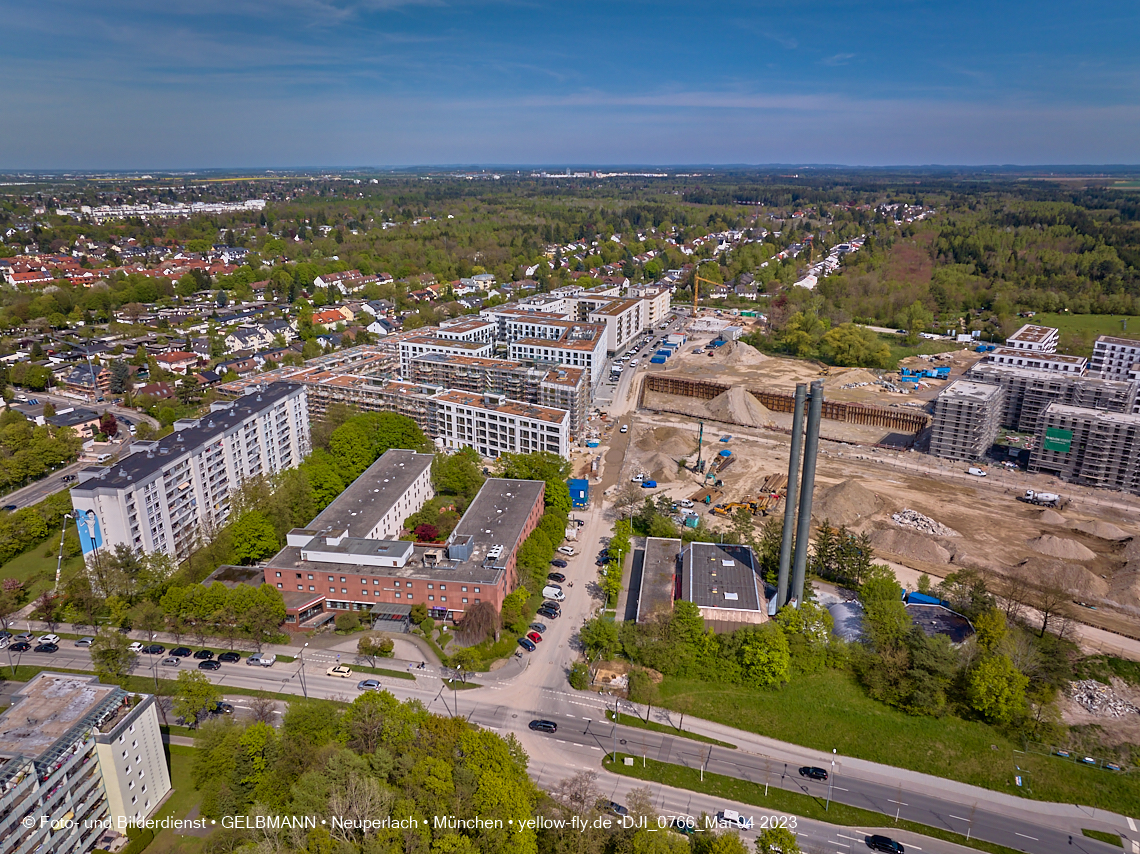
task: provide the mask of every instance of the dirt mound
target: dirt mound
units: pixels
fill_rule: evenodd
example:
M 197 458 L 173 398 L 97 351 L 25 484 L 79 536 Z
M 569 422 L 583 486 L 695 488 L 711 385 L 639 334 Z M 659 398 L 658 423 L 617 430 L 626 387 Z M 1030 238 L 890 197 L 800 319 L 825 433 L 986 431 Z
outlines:
M 862 520 L 870 517 L 883 510 L 884 502 L 880 497 L 855 480 L 849 479 L 829 488 L 813 502 L 813 515 L 820 521 L 827 520 L 833 525 L 853 526 Z
M 1018 565 L 1019 573 L 1033 583 L 1062 588 L 1075 598 L 1082 599 L 1101 599 L 1107 594 L 1109 587 L 1107 582 L 1081 565 L 1058 560 L 1043 560 L 1032 558 L 1024 561 Z
M 772 413 L 749 392 L 739 386 L 734 386 L 711 400 L 706 405 L 709 416 L 714 419 L 754 427 L 764 426 L 773 422 Z
M 1026 541 L 1029 547 L 1036 551 L 1049 556 L 1069 560 L 1090 560 L 1096 557 L 1094 552 L 1075 540 L 1057 537 L 1050 535 L 1043 535 Z
M 673 455 L 680 457 L 695 452 L 696 448 L 696 436 L 689 432 L 672 427 L 662 426 L 647 430 L 642 430 L 635 446 L 640 450 Z
M 750 345 L 737 341 L 726 344 L 722 350 L 723 358 L 719 360 L 723 365 L 737 367 L 758 365 L 766 362 L 770 359 Z
M 875 374 L 863 369 L 851 369 L 837 372 L 832 371 L 831 375 L 824 380 L 824 384 L 825 388 L 841 388 L 844 386 L 861 383 L 877 383 L 879 378 Z
M 1039 515 L 1039 520 L 1042 524 L 1058 526 L 1067 525 L 1068 523 L 1064 516 L 1051 509 L 1046 509 Z
M 1097 520 L 1079 522 L 1071 525 L 1072 528 L 1100 539 L 1119 542 L 1128 539 L 1131 535 L 1112 524 Z
M 1133 538 L 1126 546 L 1121 555 L 1125 561 L 1140 560 L 1140 538 Z
M 871 542 L 875 549 L 888 552 L 902 557 L 934 563 L 949 563 L 952 555 L 951 551 L 944 547 L 931 537 L 911 531 L 896 529 L 875 530 L 871 535 Z
M 1133 607 L 1140 607 L 1140 568 L 1131 569 L 1127 568 L 1113 575 L 1108 585 L 1108 590 L 1104 598 L 1121 605 Z
M 1002 572 L 1004 568 L 1000 562 L 994 560 L 989 556 L 982 556 L 976 553 L 956 547 L 952 559 L 952 564 L 998 573 Z
M 677 461 L 663 453 L 654 453 L 645 458 L 642 464 L 642 468 L 649 473 L 650 478 L 661 483 L 675 480 L 677 473 Z

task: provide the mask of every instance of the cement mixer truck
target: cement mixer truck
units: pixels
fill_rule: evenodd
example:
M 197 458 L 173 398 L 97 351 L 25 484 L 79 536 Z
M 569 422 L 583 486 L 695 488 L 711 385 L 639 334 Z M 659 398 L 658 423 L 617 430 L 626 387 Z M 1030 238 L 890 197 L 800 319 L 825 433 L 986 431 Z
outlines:
M 1051 507 L 1059 507 L 1061 503 L 1061 498 L 1057 493 L 1037 492 L 1031 489 L 1025 491 L 1024 500 L 1029 503 L 1040 506 Z

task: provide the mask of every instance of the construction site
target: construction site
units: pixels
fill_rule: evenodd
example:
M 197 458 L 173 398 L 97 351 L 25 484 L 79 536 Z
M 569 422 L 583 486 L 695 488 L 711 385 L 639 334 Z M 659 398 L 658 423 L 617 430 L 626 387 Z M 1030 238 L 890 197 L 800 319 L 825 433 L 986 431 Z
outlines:
M 668 369 L 645 372 L 632 392 L 637 404 L 618 481 L 655 481 L 654 495 L 663 493 L 684 507 L 685 518 L 728 529 L 746 509 L 759 529 L 767 516 L 783 512 L 787 480 L 794 385 L 822 379 L 824 390 L 813 521 L 869 534 L 877 559 L 893 566 L 902 584 L 914 589 L 922 572 L 935 581 L 968 566 L 991 578 L 993 588 L 1026 583 L 1064 588 L 1073 599 L 1066 609 L 1082 622 L 1133 638 L 1140 637 L 1140 499 L 1003 469 L 984 479 L 969 475 L 964 464 L 914 451 L 916 440 L 929 434 L 928 402 L 981 358 L 973 352 L 944 354 L 942 377 L 929 377 L 907 395 L 889 389 L 898 379 L 859 369 L 823 371 L 811 362 L 767 357 L 745 344 L 722 345 L 714 357 L 691 353 L 673 357 Z M 1022 500 L 1028 489 L 1059 491 L 1065 497 L 1062 508 L 1043 508 Z

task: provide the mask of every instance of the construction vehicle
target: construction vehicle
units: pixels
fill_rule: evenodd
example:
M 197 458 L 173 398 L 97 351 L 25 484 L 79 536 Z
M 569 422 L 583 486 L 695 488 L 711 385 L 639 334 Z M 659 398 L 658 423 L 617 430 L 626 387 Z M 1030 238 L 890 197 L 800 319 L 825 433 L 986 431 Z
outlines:
M 1061 498 L 1058 494 L 1045 492 L 1037 492 L 1029 488 L 1025 493 L 1023 500 L 1034 505 L 1050 507 L 1059 507 L 1061 503 Z
M 826 377 L 830 376 L 830 367 L 825 365 L 821 369 L 818 373 L 818 376 L 822 377 Z
M 712 514 L 720 516 L 732 516 L 737 510 L 744 509 L 748 510 L 755 515 L 755 502 L 729 502 L 731 503 L 719 504 L 712 508 Z

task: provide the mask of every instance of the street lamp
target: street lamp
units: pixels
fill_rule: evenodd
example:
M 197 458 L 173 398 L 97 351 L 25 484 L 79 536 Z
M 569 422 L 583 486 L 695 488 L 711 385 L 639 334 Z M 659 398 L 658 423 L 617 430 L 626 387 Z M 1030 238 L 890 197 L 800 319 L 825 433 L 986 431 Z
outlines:
M 304 672 L 303 673 L 304 665 L 303 656 L 304 650 L 309 644 L 306 642 L 303 646 L 299 656 L 300 662 L 300 666 L 298 672 L 303 691 L 304 696 L 307 700 L 307 687 L 305 683 Z
M 456 668 L 457 672 L 453 674 L 452 680 L 453 692 L 453 715 L 458 716 L 457 696 L 456 695 L 457 689 L 456 682 L 456 678 L 462 675 L 462 665 L 458 665 Z
M 829 806 L 832 789 L 833 779 L 835 771 L 835 765 L 836 749 L 833 747 L 833 758 L 831 762 L 831 772 L 828 779 L 829 782 L 827 798 L 825 805 L 825 811 L 829 811 Z

